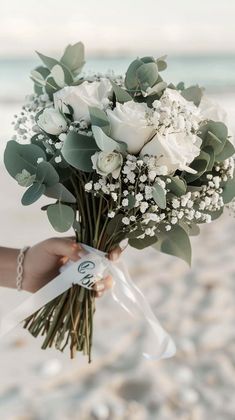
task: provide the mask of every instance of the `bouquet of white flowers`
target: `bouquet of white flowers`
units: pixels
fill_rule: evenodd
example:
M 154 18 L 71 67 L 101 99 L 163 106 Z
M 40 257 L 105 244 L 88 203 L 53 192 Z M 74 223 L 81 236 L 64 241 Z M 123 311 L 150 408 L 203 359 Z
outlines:
M 221 215 L 226 204 L 232 201 L 235 195 L 234 160 L 234 147 L 229 138 L 228 130 L 223 121 L 218 120 L 218 111 L 198 86 L 185 87 L 182 82 L 175 86 L 165 82 L 160 74 L 166 67 L 166 56 L 156 59 L 152 57 L 137 58 L 129 66 L 124 77 L 113 74 L 88 76 L 82 72 L 84 61 L 84 46 L 80 43 L 67 46 L 60 61 L 38 53 L 43 64 L 31 72 L 35 92 L 29 99 L 15 123 L 16 135 L 7 145 L 4 158 L 7 170 L 21 186 L 27 188 L 22 197 L 22 205 L 30 205 L 44 195 L 57 200 L 42 208 L 56 231 L 64 232 L 73 227 L 77 241 L 107 253 L 125 239 L 133 247 L 140 249 L 151 246 L 161 251 L 181 258 L 190 264 L 191 256 L 190 235 L 199 234 L 199 223 L 209 223 Z M 72 358 L 76 350 L 86 352 L 90 360 L 92 341 L 92 321 L 95 308 L 94 292 L 79 285 L 73 285 L 71 289 L 49 302 L 25 321 L 25 326 L 34 336 L 45 334 L 43 348 L 54 345 L 62 351 L 69 342 Z

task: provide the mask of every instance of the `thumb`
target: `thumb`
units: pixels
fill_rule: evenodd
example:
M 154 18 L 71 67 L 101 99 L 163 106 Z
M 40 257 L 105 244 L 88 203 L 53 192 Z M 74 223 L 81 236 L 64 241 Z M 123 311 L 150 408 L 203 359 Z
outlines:
M 48 253 L 53 256 L 60 257 L 66 257 L 72 261 L 76 261 L 80 259 L 79 253 L 82 249 L 81 245 L 78 243 L 76 243 L 74 239 L 70 238 L 52 238 L 46 241 L 45 242 L 45 248 Z

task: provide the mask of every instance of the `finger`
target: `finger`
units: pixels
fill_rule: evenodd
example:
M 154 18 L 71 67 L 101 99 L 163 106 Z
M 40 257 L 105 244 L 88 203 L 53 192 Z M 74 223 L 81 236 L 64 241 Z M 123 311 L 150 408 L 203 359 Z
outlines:
M 121 246 L 119 246 L 115 248 L 111 251 L 110 252 L 108 255 L 108 257 L 111 261 L 115 261 L 118 260 L 119 256 L 120 257 L 122 250 L 120 247 Z
M 110 275 L 109 275 L 105 277 L 103 281 L 105 286 L 105 290 L 107 290 L 111 288 L 112 288 L 113 282 L 112 276 Z
M 81 245 L 78 243 L 74 242 L 74 240 L 69 238 L 52 238 L 45 242 L 46 248 L 48 253 L 55 256 L 63 257 L 67 257 L 67 261 L 69 259 L 73 261 L 76 261 L 80 259 L 79 253 L 82 249 Z M 66 262 L 66 258 L 65 258 L 65 262 Z

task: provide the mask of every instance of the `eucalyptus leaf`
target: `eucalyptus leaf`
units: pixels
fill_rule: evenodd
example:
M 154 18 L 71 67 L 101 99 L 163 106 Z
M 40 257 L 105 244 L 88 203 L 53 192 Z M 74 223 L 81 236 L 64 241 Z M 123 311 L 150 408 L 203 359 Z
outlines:
M 41 184 L 43 184 L 47 187 L 51 187 L 53 185 L 57 184 L 59 181 L 59 176 L 55 168 L 49 162 L 43 161 L 40 163 L 39 163 L 37 168 L 36 175 L 36 181 Z
M 77 43 L 73 45 L 68 45 L 65 50 L 63 55 L 60 61 L 74 73 L 77 75 L 80 71 L 85 63 L 84 55 L 84 45 L 80 42 Z
M 160 58 L 156 60 L 157 64 L 159 73 L 160 72 L 164 71 L 167 67 L 167 64 L 165 60 Z
M 53 198 L 63 202 L 72 203 L 76 203 L 76 199 L 72 193 L 62 184 L 60 183 L 58 183 L 51 186 L 46 189 L 45 194 L 48 197 Z
M 191 265 L 191 253 L 192 255 L 190 240 L 188 235 L 186 231 L 179 225 L 175 225 L 170 231 L 166 232 L 163 227 L 162 231 L 157 235 L 158 241 L 153 247 L 164 253 L 175 256 L 182 259 L 190 265 Z
M 119 141 L 117 142 L 105 134 L 103 130 L 99 127 L 95 126 L 92 126 L 92 129 L 93 133 L 96 143 L 100 150 L 101 150 L 108 153 L 114 151 L 114 150 L 119 151 L 121 150 Z
M 112 81 L 111 82 L 116 99 L 116 101 L 123 104 L 124 103 L 132 100 L 132 98 L 130 94 L 124 89 L 122 88 Z
M 61 65 L 57 64 L 51 69 L 51 75 L 53 78 L 56 84 L 61 88 L 63 88 L 65 85 L 65 76 L 64 71 Z
M 215 161 L 215 154 L 214 150 L 211 146 L 207 146 L 203 148 L 204 153 L 205 152 L 209 155 L 210 159 L 207 166 L 207 171 L 212 171 Z
M 152 192 L 153 198 L 156 203 L 161 209 L 165 209 L 166 207 L 166 197 L 165 192 L 161 186 L 156 182 L 153 186 L 152 188 Z
M 45 86 L 46 84 L 46 82 L 43 76 L 36 70 L 32 70 L 30 74 L 33 81 L 41 86 Z
M 24 206 L 30 205 L 37 201 L 44 193 L 46 188 L 45 185 L 35 182 L 27 189 L 22 198 L 21 201 Z
M 96 126 L 100 127 L 107 136 L 111 135 L 110 134 L 111 129 L 110 127 L 110 123 L 108 119 L 107 114 L 102 110 L 96 107 L 89 107 L 89 111 L 90 115 L 91 123 L 92 126 Z
M 171 183 L 167 184 L 167 187 L 170 191 L 172 193 L 178 197 L 185 194 L 186 192 L 187 185 L 184 179 L 179 177 L 180 176 L 169 176 L 167 177 L 171 179 Z
M 221 162 L 225 160 L 234 155 L 235 151 L 234 145 L 228 140 L 225 143 L 223 150 L 218 154 L 216 156 L 216 161 Z
M 38 52 L 37 51 L 38 56 L 50 71 L 57 65 L 61 66 L 63 69 L 64 73 L 65 81 L 67 85 L 71 85 L 73 82 L 73 76 L 70 70 L 69 69 L 64 63 L 57 60 L 48 56 L 46 56 Z
M 128 244 L 132 247 L 141 250 L 147 247 L 152 246 L 157 242 L 157 237 L 155 236 L 144 236 L 146 237 L 142 239 L 138 238 L 131 238 L 128 240 Z
M 158 77 L 158 69 L 156 63 L 144 63 L 146 64 L 142 64 L 137 70 L 136 73 L 139 83 L 141 90 L 142 90 L 146 91 L 150 86 L 150 88 L 156 84 Z
M 186 100 L 191 101 L 197 106 L 199 106 L 201 101 L 202 95 L 202 90 L 197 84 L 196 86 L 192 86 L 183 90 L 181 93 L 181 94 Z
M 235 196 L 235 172 L 234 170 L 233 178 L 228 180 L 223 187 L 223 191 L 222 195 L 224 204 L 227 204 L 231 202 Z
M 8 172 L 13 178 L 24 170 L 28 171 L 31 175 L 36 174 L 37 166 L 38 166 L 37 161 L 40 157 L 41 158 L 46 161 L 46 156 L 44 152 L 40 147 L 33 144 L 28 144 L 24 145 L 20 144 L 13 140 L 10 140 L 7 144 L 4 154 L 4 163 L 6 168 Z
M 139 86 L 139 80 L 138 80 L 136 72 L 139 67 L 143 65 L 143 61 L 139 60 L 141 59 L 136 59 L 130 64 L 127 70 L 125 78 L 125 84 L 126 88 L 130 91 L 135 91 Z
M 153 86 L 153 87 L 148 89 L 148 96 L 151 95 L 158 94 L 160 93 L 167 88 L 167 83 L 163 81 L 162 81 L 158 83 Z
M 47 209 L 47 215 L 49 220 L 51 224 L 55 230 L 62 233 L 68 231 L 72 226 L 74 222 L 75 215 L 73 209 L 69 206 L 62 204 L 58 203 L 56 204 L 50 205 Z
M 94 138 L 89 136 L 80 134 L 73 131 L 74 132 L 69 132 L 64 142 L 61 152 L 64 158 L 68 163 L 74 167 L 83 171 L 88 172 L 92 171 L 92 166 L 91 157 L 95 152 L 99 150 Z
M 202 150 L 200 154 L 190 165 L 191 168 L 197 171 L 195 174 L 189 173 L 185 173 L 184 177 L 188 183 L 191 182 L 192 182 L 201 177 L 201 176 L 207 169 L 210 162 L 210 155 Z

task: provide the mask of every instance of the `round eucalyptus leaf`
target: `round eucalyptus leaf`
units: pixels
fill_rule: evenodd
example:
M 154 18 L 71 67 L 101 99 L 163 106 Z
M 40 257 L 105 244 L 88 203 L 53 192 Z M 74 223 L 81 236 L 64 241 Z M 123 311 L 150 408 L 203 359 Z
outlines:
M 65 50 L 63 55 L 60 61 L 68 68 L 70 69 L 70 71 L 77 75 L 81 70 L 85 62 L 84 55 L 85 57 L 84 50 L 84 45 L 80 42 L 77 43 L 73 45 L 68 45 Z
M 112 81 L 111 82 L 116 99 L 116 101 L 123 104 L 124 103 L 132 100 L 132 98 L 130 94 L 124 89 L 122 88 Z
M 186 231 L 179 225 L 175 225 L 170 231 L 166 231 L 164 227 L 162 228 L 160 233 L 157 235 L 158 241 L 153 247 L 164 253 L 175 256 L 182 259 L 190 265 L 191 265 L 191 256 L 192 252 L 191 249 L 191 245 L 189 237 Z
M 46 187 L 49 187 L 59 182 L 59 176 L 57 172 L 53 166 L 49 162 L 43 161 L 39 164 L 38 165 L 36 173 L 36 179 L 38 183 L 45 184 Z
M 184 194 L 186 193 L 187 184 L 186 183 L 184 179 L 179 177 L 180 176 L 169 176 L 167 177 L 171 179 L 171 181 L 168 185 L 167 183 L 167 187 L 170 191 L 170 192 L 179 197 Z
M 235 172 L 234 170 L 233 178 L 228 180 L 223 187 L 223 191 L 222 195 L 224 204 L 227 204 L 231 202 L 235 196 Z
M 102 128 L 103 132 L 107 135 L 109 135 L 111 130 L 110 123 L 108 119 L 107 114 L 102 110 L 96 107 L 89 107 L 89 111 L 90 115 L 91 123 L 92 126 L 96 126 Z
M 165 192 L 161 186 L 156 182 L 153 186 L 152 188 L 152 192 L 153 198 L 155 202 L 161 209 L 165 209 L 166 207 L 166 197 Z
M 141 89 L 145 91 L 146 90 L 156 84 L 158 77 L 158 69 L 156 63 L 145 63 L 140 66 L 136 71 L 137 78 L 139 82 Z
M 140 250 L 145 248 L 149 246 L 152 246 L 157 243 L 157 237 L 155 236 L 144 236 L 146 237 L 142 239 L 136 238 L 130 238 L 128 241 L 129 245 L 132 247 Z
M 34 144 L 28 144 L 24 145 L 20 144 L 13 140 L 10 140 L 7 144 L 4 154 L 4 163 L 7 170 L 11 176 L 15 178 L 15 176 L 25 170 L 31 174 L 31 175 L 35 174 L 38 166 L 37 161 L 40 157 L 41 158 L 46 161 L 46 155 L 42 149 L 38 146 Z
M 74 222 L 75 215 L 73 209 L 69 206 L 62 204 L 58 203 L 56 204 L 50 205 L 47 209 L 47 215 L 49 220 L 51 224 L 55 230 L 62 233 L 68 231 L 72 226 Z
M 92 171 L 92 166 L 91 157 L 95 152 L 99 150 L 97 145 L 93 137 L 88 136 L 76 133 L 77 132 L 69 132 L 67 136 L 62 149 L 61 152 L 64 158 L 68 163 L 74 167 L 83 171 L 88 172 Z
M 216 156 L 216 161 L 221 162 L 225 160 L 234 155 L 235 151 L 234 145 L 228 140 L 225 143 L 223 150 L 218 154 Z
M 72 193 L 62 184 L 60 183 L 58 183 L 51 186 L 46 189 L 45 194 L 48 197 L 53 198 L 63 202 L 72 203 L 76 203 L 76 199 Z
M 136 59 L 130 64 L 127 70 L 125 78 L 125 85 L 128 90 L 133 91 L 137 89 L 139 85 L 139 81 L 137 77 L 136 72 L 139 67 L 143 65 L 143 61 L 139 60 L 141 59 Z
M 181 94 L 186 100 L 191 101 L 197 106 L 199 106 L 201 101 L 202 95 L 202 89 L 197 85 L 195 86 L 190 86 L 190 87 L 183 90 L 182 90 Z
M 22 198 L 21 201 L 24 206 L 30 205 L 37 201 L 44 193 L 46 188 L 45 185 L 36 182 L 27 189 Z
M 54 65 L 51 70 L 51 75 L 57 85 L 62 88 L 65 86 L 65 76 L 64 71 L 62 66 L 58 64 Z

